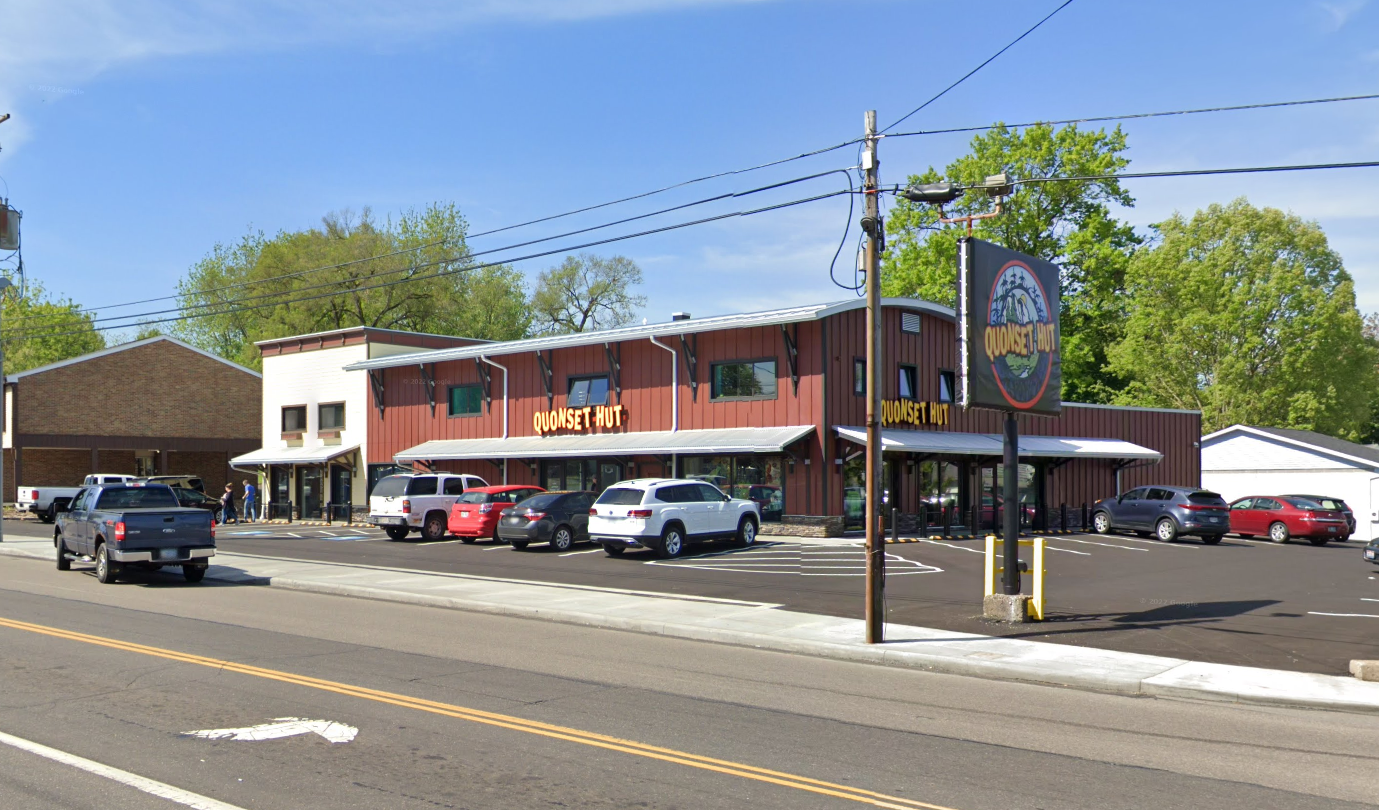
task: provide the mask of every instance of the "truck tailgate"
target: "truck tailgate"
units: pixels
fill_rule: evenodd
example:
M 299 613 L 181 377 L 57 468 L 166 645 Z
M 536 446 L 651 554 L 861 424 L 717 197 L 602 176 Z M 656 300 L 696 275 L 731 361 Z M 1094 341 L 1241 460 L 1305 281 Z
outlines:
M 214 541 L 211 532 L 211 515 L 209 511 L 198 509 L 180 509 L 176 510 L 131 510 L 124 513 L 125 533 L 124 547 L 145 549 L 214 546 Z

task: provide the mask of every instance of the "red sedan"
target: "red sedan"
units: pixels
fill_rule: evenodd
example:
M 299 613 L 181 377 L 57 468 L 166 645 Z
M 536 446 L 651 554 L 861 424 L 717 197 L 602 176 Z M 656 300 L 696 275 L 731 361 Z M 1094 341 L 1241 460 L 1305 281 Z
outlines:
M 1255 496 L 1236 500 L 1230 506 L 1230 531 L 1246 538 L 1265 536 L 1275 543 L 1287 543 L 1291 537 L 1305 537 L 1314 545 L 1324 545 L 1331 539 L 1344 539 L 1350 532 L 1343 512 L 1325 509 L 1315 501 L 1293 496 Z
M 475 488 L 465 491 L 453 505 L 448 520 L 448 532 L 457 536 L 464 542 L 471 543 L 481 537 L 489 537 L 497 541 L 497 526 L 502 513 L 516 503 L 536 494 L 544 492 L 542 488 L 529 485 L 501 485 Z

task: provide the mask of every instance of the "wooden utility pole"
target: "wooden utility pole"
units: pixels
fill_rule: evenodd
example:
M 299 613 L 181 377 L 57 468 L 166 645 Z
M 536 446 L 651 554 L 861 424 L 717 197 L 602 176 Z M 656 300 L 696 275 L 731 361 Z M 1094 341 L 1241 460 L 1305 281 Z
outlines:
M 867 643 L 881 643 L 884 639 L 884 590 L 885 534 L 882 526 L 883 466 L 882 423 L 883 358 L 881 336 L 882 320 L 879 267 L 882 233 L 878 202 L 879 180 L 875 110 L 865 114 L 865 135 L 862 165 L 865 174 L 863 186 L 864 202 L 863 230 L 867 233 L 865 256 L 865 280 L 867 345 L 866 426 L 867 431 L 865 493 L 866 565 L 866 600 L 865 619 Z

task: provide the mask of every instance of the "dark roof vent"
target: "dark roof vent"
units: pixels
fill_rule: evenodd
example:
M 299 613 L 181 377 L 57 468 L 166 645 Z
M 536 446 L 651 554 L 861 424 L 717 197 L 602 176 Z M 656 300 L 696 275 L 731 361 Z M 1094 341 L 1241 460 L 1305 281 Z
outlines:
M 682 321 L 691 319 L 691 314 L 687 312 L 676 312 L 672 314 L 672 321 Z

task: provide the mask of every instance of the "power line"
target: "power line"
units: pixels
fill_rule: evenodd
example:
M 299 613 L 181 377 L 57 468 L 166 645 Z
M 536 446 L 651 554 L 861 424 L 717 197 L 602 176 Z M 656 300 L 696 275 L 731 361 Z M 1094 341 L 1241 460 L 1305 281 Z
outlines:
M 1183 170 L 1063 177 L 1028 178 L 1011 180 L 1012 184 L 1021 185 L 1055 182 L 1080 182 L 1110 179 L 1126 179 L 1260 173 L 1361 168 L 1379 168 L 1379 161 L 1369 161 L 1250 167 L 1211 169 Z
M 1220 112 L 1249 110 L 1379 99 L 1379 94 L 1364 95 L 1215 107 L 1070 119 L 1032 122 L 1017 124 L 1000 124 L 893 133 L 883 137 L 904 137 L 985 131 L 1001 127 L 1012 129 L 1041 125 L 1057 125 L 1115 121 Z
M 523 261 L 617 242 L 737 217 L 750 216 L 853 193 L 849 190 L 838 190 L 795 200 L 747 210 L 732 212 L 604 239 L 525 255 L 508 259 L 502 262 L 492 262 L 439 272 L 424 276 L 415 276 L 341 291 L 294 298 L 218 311 L 172 317 L 116 326 L 108 326 L 57 332 L 23 332 L 0 335 L 7 340 L 26 338 L 53 337 L 124 328 L 133 325 L 150 325 L 182 321 L 215 315 L 228 315 L 265 308 L 298 303 L 393 286 L 410 282 L 477 270 L 508 263 Z M 464 258 L 463 256 L 452 256 L 444 259 L 411 266 L 411 270 L 423 269 Z
M 977 66 L 934 96 L 907 114 L 881 130 L 880 135 L 884 133 L 921 111 L 978 72 L 999 57 L 1073 2 L 1073 0 L 1065 0 L 1059 6 L 1009 43 Z

